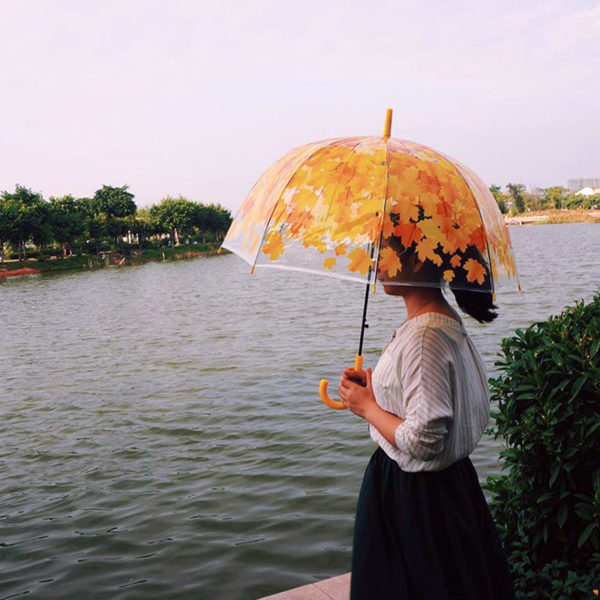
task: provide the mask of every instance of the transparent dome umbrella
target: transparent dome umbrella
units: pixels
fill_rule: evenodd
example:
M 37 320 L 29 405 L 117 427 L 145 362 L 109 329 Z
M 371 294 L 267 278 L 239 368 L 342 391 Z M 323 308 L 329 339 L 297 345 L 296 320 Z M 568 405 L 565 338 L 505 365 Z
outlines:
M 492 293 L 500 276 L 513 281 L 520 290 L 509 234 L 495 199 L 475 173 L 454 159 L 423 145 L 390 137 L 392 112 L 388 108 L 383 136 L 338 138 L 304 145 L 287 153 L 262 175 L 242 204 L 221 246 L 237 254 L 251 265 L 251 274 L 257 266 L 304 271 L 362 283 L 366 286 L 360 341 L 354 369 L 362 372 L 362 354 L 369 290 L 375 291 L 375 284 L 445 287 Z M 321 398 L 330 408 L 341 409 L 345 405 L 327 395 L 327 380 L 321 380 L 319 388 Z

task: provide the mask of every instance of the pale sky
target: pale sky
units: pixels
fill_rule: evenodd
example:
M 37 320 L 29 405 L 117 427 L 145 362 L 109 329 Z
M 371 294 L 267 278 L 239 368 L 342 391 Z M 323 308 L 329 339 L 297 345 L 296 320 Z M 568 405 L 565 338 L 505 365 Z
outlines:
M 139 207 L 156 203 L 165 196 L 181 194 L 195 201 L 220 203 L 235 211 L 259 175 L 290 148 L 325 138 L 381 134 L 386 107 L 394 108 L 393 136 L 420 142 L 453 156 L 474 169 L 488 185 L 521 182 L 528 186 L 566 185 L 568 178 L 600 176 L 600 1 L 570 0 L 480 2 L 443 0 L 415 1 L 155 0 L 0 0 L 0 190 L 12 190 L 17 182 L 45 195 L 91 196 L 100 185 L 129 185 Z

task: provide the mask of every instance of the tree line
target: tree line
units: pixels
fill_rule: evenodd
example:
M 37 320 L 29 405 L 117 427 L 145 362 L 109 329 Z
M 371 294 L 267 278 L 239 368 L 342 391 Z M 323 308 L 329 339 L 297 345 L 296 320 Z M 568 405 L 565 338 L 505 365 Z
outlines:
M 182 240 L 187 243 L 198 242 L 221 242 L 232 221 L 231 212 L 218 204 L 206 204 L 192 201 L 181 196 L 164 198 L 160 203 L 147 208 L 138 208 L 127 185 L 116 187 L 104 185 L 90 198 L 76 198 L 70 195 L 46 199 L 40 194 L 18 184 L 13 192 L 3 191 L 0 195 L 0 263 L 4 260 L 6 250 L 10 249 L 17 259 L 24 260 L 35 254 L 42 257 L 57 253 L 65 257 L 78 253 L 99 253 L 108 251 L 127 252 L 133 247 L 140 248 L 173 245 L 179 245 Z
M 502 213 L 508 213 L 517 214 L 530 211 L 536 211 L 556 209 L 595 209 L 600 208 L 600 195 L 586 196 L 576 194 L 561 186 L 557 186 L 545 188 L 536 188 L 528 193 L 525 185 L 516 183 L 509 183 L 505 186 L 506 192 L 502 191 L 502 187 L 492 184 L 489 189 L 495 198 Z

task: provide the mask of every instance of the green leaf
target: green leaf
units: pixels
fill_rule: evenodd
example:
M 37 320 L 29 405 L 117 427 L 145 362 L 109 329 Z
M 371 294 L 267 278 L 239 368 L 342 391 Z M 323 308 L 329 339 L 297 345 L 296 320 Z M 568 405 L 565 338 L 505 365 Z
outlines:
M 586 433 L 586 438 L 591 436 L 600 426 L 600 421 L 598 421 L 592 425 L 588 430 Z
M 592 358 L 597 354 L 599 349 L 600 349 L 600 338 L 599 338 L 591 345 L 590 350 L 590 357 Z
M 559 509 L 557 521 L 560 529 L 563 527 L 566 521 L 568 514 L 568 505 L 564 502 Z
M 571 400 L 575 399 L 578 395 L 582 387 L 588 379 L 589 375 L 588 373 L 585 373 L 582 375 L 577 379 L 573 388 L 572 394 L 570 400 Z
M 552 471 L 549 483 L 549 486 L 552 487 L 558 477 L 560 473 L 561 467 L 561 463 L 556 463 Z
M 583 531 L 578 540 L 578 548 L 582 548 L 581 547 L 588 539 L 591 535 L 594 529 L 596 528 L 597 524 L 596 522 L 591 522 L 593 523 L 588 524 L 584 530 Z
M 538 504 L 544 502 L 549 499 L 555 497 L 555 493 L 553 492 L 545 492 L 536 501 Z

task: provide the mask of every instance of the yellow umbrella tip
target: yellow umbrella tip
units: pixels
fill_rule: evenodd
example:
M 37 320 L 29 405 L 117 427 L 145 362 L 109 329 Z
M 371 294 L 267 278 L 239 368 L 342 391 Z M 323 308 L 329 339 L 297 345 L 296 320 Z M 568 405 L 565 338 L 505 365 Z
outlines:
M 387 139 L 391 136 L 392 114 L 393 112 L 391 108 L 388 108 L 386 112 L 385 122 L 384 129 L 383 137 Z

